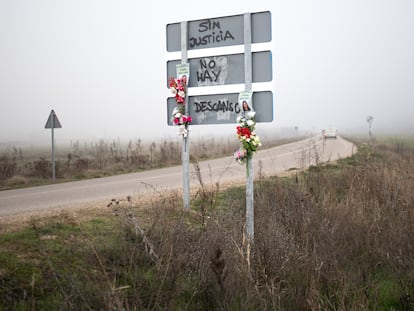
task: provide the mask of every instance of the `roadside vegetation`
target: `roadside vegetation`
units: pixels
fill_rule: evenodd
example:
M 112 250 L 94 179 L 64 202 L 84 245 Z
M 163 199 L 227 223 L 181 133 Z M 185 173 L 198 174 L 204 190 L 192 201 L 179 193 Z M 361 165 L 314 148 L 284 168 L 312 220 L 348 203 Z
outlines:
M 136 203 L 129 197 L 111 201 L 103 208 L 87 219 L 69 211 L 47 218 L 32 218 L 27 226 L 0 234 L 0 310 L 414 310 L 414 148 L 404 142 L 394 141 L 371 143 L 358 142 L 358 152 L 353 156 L 335 163 L 318 164 L 303 172 L 293 172 L 291 177 L 258 177 L 255 181 L 255 237 L 249 256 L 244 232 L 245 216 L 245 187 L 233 187 L 221 191 L 220 185 L 206 185 L 202 180 L 209 177 L 199 175 L 199 190 L 192 195 L 190 211 L 182 210 L 182 198 L 176 193 L 159 193 L 146 203 Z
M 92 143 L 71 142 L 70 146 L 58 148 L 55 162 L 56 182 L 70 181 L 91 178 L 96 178 L 145 170 L 181 164 L 181 153 L 182 143 L 180 138 L 173 140 L 163 139 L 159 142 L 143 142 L 139 139 L 123 142 L 119 140 L 109 141 L 102 140 Z M 13 146 L 8 146 L 0 151 L 0 190 L 39 185 L 51 183 L 52 169 L 50 150 L 34 150 Z M 203 139 L 191 142 L 191 155 L 194 159 L 203 160 L 224 156 L 231 156 L 238 147 L 238 142 L 234 135 L 227 138 L 212 138 L 207 140 Z M 288 139 L 270 136 L 264 139 L 263 144 L 266 148 L 280 145 L 291 141 L 301 139 L 305 136 L 299 136 Z

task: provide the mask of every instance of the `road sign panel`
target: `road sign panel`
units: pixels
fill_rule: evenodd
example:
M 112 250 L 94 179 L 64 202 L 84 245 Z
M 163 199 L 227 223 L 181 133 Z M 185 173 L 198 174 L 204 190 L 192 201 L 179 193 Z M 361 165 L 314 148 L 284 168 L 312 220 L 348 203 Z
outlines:
M 233 123 L 237 123 L 237 117 L 241 115 L 242 109 L 238 102 L 239 93 L 231 93 L 227 94 L 202 95 L 189 97 L 189 114 L 192 118 L 191 125 L 222 124 Z M 264 91 L 262 92 L 254 92 L 252 98 L 253 107 L 256 112 L 256 122 L 273 122 L 273 95 L 271 91 Z M 168 124 L 172 126 L 171 118 L 172 112 L 176 105 L 176 100 L 171 96 L 167 101 L 167 112 Z
M 188 21 L 188 32 L 187 49 L 191 50 L 218 47 L 238 45 L 244 44 L 244 14 L 229 16 Z M 251 23 L 252 43 L 259 43 L 271 41 L 271 15 L 269 11 L 251 13 Z M 167 52 L 181 51 L 181 27 L 180 23 L 167 24 L 166 34 L 167 32 Z
M 273 122 L 273 96 L 271 91 L 255 92 L 250 98 L 253 83 L 255 78 L 262 82 L 258 76 L 261 70 L 255 68 L 252 50 L 252 44 L 271 41 L 271 19 L 270 12 L 260 12 L 177 23 L 167 25 L 167 52 L 181 51 L 181 63 L 188 64 L 188 68 L 196 66 L 195 72 L 190 70 L 190 86 L 210 86 L 244 82 L 245 88 L 245 93 L 218 94 L 191 96 L 186 96 L 184 102 L 185 114 L 191 116 L 193 125 L 202 124 L 212 124 L 235 123 L 238 116 L 247 116 L 253 112 L 249 107 L 255 109 L 255 122 Z M 188 62 L 188 50 L 224 47 L 244 44 L 243 63 L 238 56 L 214 56 L 210 58 L 201 58 Z M 250 154 L 247 159 L 246 208 L 246 230 L 249 243 L 254 238 L 254 226 L 252 158 Z M 188 124 L 184 122 L 179 131 L 183 137 L 182 157 L 183 161 L 183 187 L 184 207 L 189 209 L 189 171 Z M 167 123 L 172 126 L 171 116 L 177 107 L 176 98 L 167 98 Z M 168 79 L 178 63 L 171 63 L 172 70 L 168 72 Z M 247 94 L 248 95 L 240 106 L 240 98 Z M 273 66 L 259 66 L 256 60 L 256 66 L 267 68 Z M 184 117 L 175 115 L 176 120 Z M 228 66 L 233 62 L 230 72 Z M 251 98 L 252 102 L 245 101 Z
M 191 73 L 188 86 L 190 87 L 215 86 L 220 85 L 239 84 L 244 83 L 245 79 L 244 74 L 244 53 L 235 54 L 194 58 L 188 60 Z M 272 80 L 272 56 L 270 51 L 252 52 L 253 83 L 268 82 Z M 167 62 L 167 82 L 169 77 L 175 76 L 176 66 L 180 64 L 181 60 L 172 60 Z
M 51 110 L 51 111 L 45 126 L 46 129 L 53 128 L 62 128 L 61 124 L 56 115 L 54 111 L 55 110 Z

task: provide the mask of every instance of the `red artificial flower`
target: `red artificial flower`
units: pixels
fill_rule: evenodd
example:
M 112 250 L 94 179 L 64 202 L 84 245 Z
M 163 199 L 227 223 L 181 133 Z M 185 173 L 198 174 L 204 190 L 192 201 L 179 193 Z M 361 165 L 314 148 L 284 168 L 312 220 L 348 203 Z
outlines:
M 175 98 L 178 104 L 179 103 L 184 103 L 184 98 L 178 95 L 178 92 L 175 96 Z
M 251 132 L 249 128 L 243 128 L 243 136 L 247 137 L 245 138 L 250 138 L 251 134 Z
M 247 137 L 245 138 L 250 138 L 251 134 L 251 132 L 249 128 L 245 127 L 238 126 L 236 127 L 237 131 L 237 135 Z
M 180 83 L 178 83 L 176 87 L 177 90 L 180 91 L 184 91 L 184 86 Z
M 169 80 L 169 87 L 171 88 L 173 88 L 171 87 L 176 88 L 177 84 L 175 79 L 172 77 L 170 77 Z

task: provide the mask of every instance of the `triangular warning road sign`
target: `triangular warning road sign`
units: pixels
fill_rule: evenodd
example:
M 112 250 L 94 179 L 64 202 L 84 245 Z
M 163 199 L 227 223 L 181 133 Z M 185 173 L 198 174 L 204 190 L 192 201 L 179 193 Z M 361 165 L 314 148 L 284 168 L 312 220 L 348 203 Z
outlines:
M 53 128 L 62 128 L 61 124 L 56 115 L 54 111 L 55 110 L 51 110 L 51 111 L 45 126 L 46 129 Z

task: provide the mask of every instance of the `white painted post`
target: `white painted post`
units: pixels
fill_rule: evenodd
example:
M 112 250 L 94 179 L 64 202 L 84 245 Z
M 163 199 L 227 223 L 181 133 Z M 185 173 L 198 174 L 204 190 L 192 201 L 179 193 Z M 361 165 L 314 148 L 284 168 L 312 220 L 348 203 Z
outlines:
M 254 174 L 253 169 L 253 161 L 252 157 L 248 157 L 246 165 L 246 228 L 247 236 L 249 240 L 253 241 L 254 237 L 254 187 L 253 178 Z M 245 53 L 244 57 L 245 67 L 245 91 L 251 91 L 252 87 L 252 65 L 251 42 L 251 13 L 244 13 L 244 41 Z
M 183 205 L 184 209 L 189 209 L 190 195 L 189 160 L 189 128 L 188 130 L 189 125 L 186 125 L 187 135 L 183 135 L 182 152 L 183 178 Z M 187 63 L 188 59 L 187 46 L 187 21 L 183 21 L 181 24 L 181 63 Z M 185 102 L 184 101 L 185 106 L 185 115 L 189 115 L 188 100 L 188 95 L 186 91 Z

